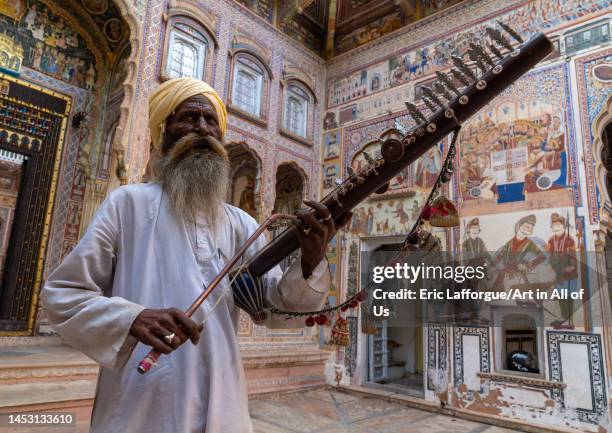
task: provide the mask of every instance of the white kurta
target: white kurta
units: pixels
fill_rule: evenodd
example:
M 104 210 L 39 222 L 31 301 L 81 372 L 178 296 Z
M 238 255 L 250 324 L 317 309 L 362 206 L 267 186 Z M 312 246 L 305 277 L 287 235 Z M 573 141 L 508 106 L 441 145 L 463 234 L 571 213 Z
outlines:
M 227 279 L 213 293 L 193 317 L 196 322 L 206 320 L 199 344 L 195 347 L 188 341 L 169 356 L 162 355 L 156 368 L 143 376 L 136 371 L 137 363 L 151 348 L 137 342 L 128 333 L 134 319 L 145 308 L 187 308 L 202 290 L 257 227 L 257 223 L 241 209 L 226 205 L 226 218 L 216 234 L 202 226 L 184 224 L 175 219 L 160 186 L 154 183 L 124 186 L 112 192 L 103 204 L 80 242 L 57 269 L 52 272 L 42 292 L 42 299 L 50 324 L 69 343 L 102 365 L 96 394 L 91 431 L 95 433 L 247 433 L 253 431 L 249 416 L 245 379 L 236 338 L 239 311 L 234 305 Z M 269 303 L 281 309 L 306 311 L 320 309 L 332 281 L 326 263 L 322 262 L 308 279 L 304 281 L 298 259 L 284 275 L 277 266 L 266 275 Z M 279 318 L 266 326 L 285 327 L 303 324 L 301 320 L 292 322 Z M 247 258 L 265 245 L 266 241 L 264 236 L 248 251 Z

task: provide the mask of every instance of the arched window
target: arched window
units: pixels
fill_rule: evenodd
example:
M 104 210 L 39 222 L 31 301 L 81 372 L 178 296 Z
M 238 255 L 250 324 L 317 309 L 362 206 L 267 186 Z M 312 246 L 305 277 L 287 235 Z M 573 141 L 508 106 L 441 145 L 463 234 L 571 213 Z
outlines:
M 214 41 L 206 29 L 195 21 L 185 16 L 173 16 L 169 20 L 165 55 L 161 75 L 163 79 L 189 77 L 206 80 L 208 78 L 206 72 L 214 46 Z
M 296 85 L 289 85 L 286 93 L 285 128 L 290 132 L 306 139 L 307 135 L 308 115 L 309 111 L 310 99 L 309 95 L 301 88 Z
M 283 113 L 281 131 L 292 138 L 296 138 L 311 145 L 313 133 L 314 103 L 314 98 L 310 89 L 297 80 L 288 80 L 284 86 Z
M 234 107 L 257 118 L 262 117 L 262 104 L 264 87 L 265 75 L 263 67 L 253 58 L 245 54 L 240 54 L 237 57 L 234 65 L 231 102 Z

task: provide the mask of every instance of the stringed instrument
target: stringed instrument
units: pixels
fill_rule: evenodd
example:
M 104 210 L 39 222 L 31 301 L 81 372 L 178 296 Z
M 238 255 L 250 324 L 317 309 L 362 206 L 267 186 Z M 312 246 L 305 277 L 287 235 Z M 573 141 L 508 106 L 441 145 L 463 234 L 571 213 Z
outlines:
M 408 131 L 396 122 L 396 129 L 402 134 L 401 138 L 391 138 L 381 142 L 381 157 L 374 158 L 364 152 L 367 165 L 356 172 L 349 168 L 349 176 L 321 201 L 329 210 L 336 223 L 348 212 L 377 191 L 384 191 L 389 181 L 477 112 L 542 60 L 554 50 L 552 42 L 541 32 L 524 42 L 516 32 L 503 23 L 498 24 L 518 45 L 514 46 L 500 30 L 489 27 L 486 31 L 489 40 L 488 51 L 472 43 L 468 52 L 471 65 L 456 55 L 452 59 L 454 66 L 448 75 L 437 71 L 437 79 L 432 89 L 424 88 L 422 102 L 419 106 L 406 101 L 407 110 L 417 125 Z M 242 269 L 232 285 L 235 304 L 247 312 L 256 323 L 263 322 L 267 316 L 264 290 L 258 282 L 259 278 L 298 248 L 298 239 L 293 229 L 287 229 L 256 254 Z M 422 110 L 425 106 L 430 111 L 426 116 Z

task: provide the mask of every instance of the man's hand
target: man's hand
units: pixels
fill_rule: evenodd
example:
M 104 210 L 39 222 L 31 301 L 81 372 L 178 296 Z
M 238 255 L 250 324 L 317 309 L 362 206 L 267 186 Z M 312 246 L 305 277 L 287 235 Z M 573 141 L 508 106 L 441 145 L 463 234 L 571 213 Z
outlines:
M 181 310 L 174 308 L 157 310 L 153 309 L 145 309 L 135 319 L 130 329 L 129 333 L 139 341 L 154 348 L 158 352 L 164 354 L 168 354 L 176 349 L 188 339 L 190 339 L 194 345 L 198 343 L 202 325 L 199 326 Z M 164 336 L 175 334 L 171 344 L 164 340 Z
M 301 250 L 301 267 L 304 279 L 308 278 L 316 267 L 323 259 L 325 255 L 327 245 L 334 236 L 337 230 L 349 222 L 352 216 L 350 212 L 345 215 L 337 227 L 326 206 L 314 201 L 306 200 L 303 202 L 312 209 L 299 210 L 295 216 L 294 224 Z M 317 213 L 311 212 L 313 208 Z

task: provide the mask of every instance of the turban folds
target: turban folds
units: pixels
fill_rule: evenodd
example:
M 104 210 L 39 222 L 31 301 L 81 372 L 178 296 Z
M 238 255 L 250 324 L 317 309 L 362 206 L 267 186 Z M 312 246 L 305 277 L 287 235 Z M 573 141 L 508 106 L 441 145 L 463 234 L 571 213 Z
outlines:
M 154 149 L 159 150 L 161 137 L 166 120 L 182 102 L 193 96 L 201 94 L 209 100 L 216 111 L 222 136 L 225 134 L 227 112 L 225 106 L 217 92 L 209 85 L 203 81 L 192 78 L 176 78 L 163 82 L 153 93 L 149 99 L 149 126 Z

